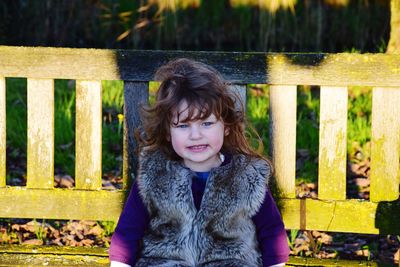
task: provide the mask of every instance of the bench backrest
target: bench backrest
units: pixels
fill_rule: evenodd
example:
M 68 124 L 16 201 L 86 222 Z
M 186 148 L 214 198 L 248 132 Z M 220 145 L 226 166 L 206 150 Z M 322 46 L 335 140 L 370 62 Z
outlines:
M 97 220 L 117 220 L 121 211 L 130 180 L 135 174 L 136 160 L 132 152 L 136 147 L 132 132 L 139 125 L 138 106 L 148 100 L 148 84 L 157 68 L 172 58 L 187 57 L 210 64 L 220 71 L 224 77 L 236 84 L 235 89 L 245 96 L 247 83 L 270 84 L 271 145 L 277 184 L 281 195 L 282 213 L 287 228 L 366 233 L 397 233 L 400 228 L 396 213 L 400 215 L 399 200 L 400 96 L 400 55 L 372 54 L 299 54 L 265 53 L 147 51 L 12 47 L 0 46 L 0 203 L 7 203 L 0 211 L 0 217 L 11 218 L 88 219 Z M 348 86 L 373 86 L 370 201 L 346 199 L 346 166 L 347 110 Z M 298 84 L 320 86 L 320 106 L 318 199 L 297 199 L 295 195 L 296 141 L 296 97 Z M 102 140 L 101 80 L 124 80 L 124 134 L 123 167 L 124 190 L 101 190 L 101 146 Z M 27 77 L 28 121 L 27 174 L 27 187 L 6 186 L 5 77 Z M 54 79 L 76 79 L 76 130 L 75 189 L 54 188 Z

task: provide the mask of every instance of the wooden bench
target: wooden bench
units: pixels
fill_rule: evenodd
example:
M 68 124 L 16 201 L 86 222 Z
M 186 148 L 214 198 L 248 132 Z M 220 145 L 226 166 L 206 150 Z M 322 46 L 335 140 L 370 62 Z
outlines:
M 171 59 L 178 57 L 188 57 L 210 64 L 220 71 L 227 79 L 235 81 L 235 88 L 245 97 L 247 83 L 270 84 L 271 145 L 282 214 L 287 228 L 371 234 L 400 234 L 399 173 L 400 119 L 400 55 L 372 54 L 313 54 L 147 51 L 20 47 L 0 46 L 0 190 L 0 218 L 80 219 L 91 220 L 118 220 L 131 180 L 135 177 L 136 160 L 132 152 L 136 147 L 132 132 L 140 123 L 137 110 L 139 104 L 148 101 L 148 84 L 157 68 Z M 371 149 L 370 201 L 355 199 L 346 199 L 346 139 L 348 86 L 373 86 L 372 136 Z M 296 141 L 296 97 L 298 84 L 320 86 L 320 114 L 318 199 L 299 199 L 295 197 Z M 123 161 L 123 190 L 104 190 L 101 183 L 102 169 L 101 155 L 102 137 L 101 80 L 124 80 L 124 138 Z M 6 186 L 5 77 L 27 77 L 28 120 L 27 171 L 27 187 Z M 75 189 L 54 188 L 54 79 L 76 79 L 76 130 Z M 75 265 L 108 266 L 107 250 L 101 248 L 44 247 L 0 246 L 0 266 L 43 266 Z M 289 265 L 343 265 L 347 262 L 323 261 L 307 258 L 292 258 Z M 360 266 L 371 265 L 375 263 L 360 263 Z

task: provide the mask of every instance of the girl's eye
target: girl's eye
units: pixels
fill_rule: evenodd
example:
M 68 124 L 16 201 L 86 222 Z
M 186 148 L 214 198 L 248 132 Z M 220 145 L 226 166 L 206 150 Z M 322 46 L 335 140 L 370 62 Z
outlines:
M 210 126 L 214 124 L 214 122 L 210 122 L 206 121 L 208 122 L 203 122 L 202 125 L 208 127 L 206 126 Z
M 186 124 L 179 124 L 174 127 L 179 128 L 183 129 L 188 127 L 188 125 Z

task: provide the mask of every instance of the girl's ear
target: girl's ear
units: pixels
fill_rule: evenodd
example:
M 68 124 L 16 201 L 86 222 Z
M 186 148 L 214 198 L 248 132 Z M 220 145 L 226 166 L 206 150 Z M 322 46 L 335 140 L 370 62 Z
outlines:
M 171 139 L 170 135 L 168 135 L 167 134 L 166 139 L 169 143 L 171 140 Z

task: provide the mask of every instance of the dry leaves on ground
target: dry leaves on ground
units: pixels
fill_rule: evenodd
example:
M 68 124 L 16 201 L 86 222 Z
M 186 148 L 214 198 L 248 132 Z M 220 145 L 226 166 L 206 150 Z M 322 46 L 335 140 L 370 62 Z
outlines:
M 106 234 L 105 227 L 94 221 L 64 221 L 38 222 L 34 220 L 22 223 L 23 220 L 18 220 L 14 223 L 12 219 L 7 222 L 0 222 L 0 243 L 5 244 L 47 245 L 72 246 L 103 246 L 108 247 L 110 242 L 110 233 Z

